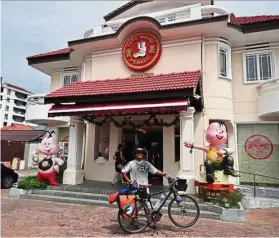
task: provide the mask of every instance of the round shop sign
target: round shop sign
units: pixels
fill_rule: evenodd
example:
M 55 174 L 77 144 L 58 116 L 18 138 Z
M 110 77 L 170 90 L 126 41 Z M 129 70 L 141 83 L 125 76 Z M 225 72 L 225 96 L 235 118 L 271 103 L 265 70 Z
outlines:
M 252 135 L 246 140 L 245 145 L 245 149 L 247 153 L 251 158 L 259 160 L 263 160 L 269 158 L 272 154 L 273 150 L 273 146 L 272 142 L 265 136 L 263 135 Z
M 154 66 L 158 61 L 161 55 L 162 50 L 161 43 L 158 37 L 154 33 L 150 32 L 140 32 L 131 36 L 126 40 L 122 49 L 122 54 L 124 63 L 131 69 L 135 71 L 143 71 L 148 69 Z

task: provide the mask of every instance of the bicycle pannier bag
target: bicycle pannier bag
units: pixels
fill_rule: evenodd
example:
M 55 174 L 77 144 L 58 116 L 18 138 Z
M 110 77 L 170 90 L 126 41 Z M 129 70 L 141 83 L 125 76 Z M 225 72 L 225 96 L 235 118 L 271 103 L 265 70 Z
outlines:
M 135 218 L 136 214 L 136 206 L 135 195 L 119 195 L 119 207 L 123 212 L 123 216 L 124 220 L 128 220 L 134 218 Z
M 111 204 L 112 204 L 117 201 L 119 193 L 118 192 L 114 192 L 110 194 L 109 194 L 108 198 L 108 202 Z

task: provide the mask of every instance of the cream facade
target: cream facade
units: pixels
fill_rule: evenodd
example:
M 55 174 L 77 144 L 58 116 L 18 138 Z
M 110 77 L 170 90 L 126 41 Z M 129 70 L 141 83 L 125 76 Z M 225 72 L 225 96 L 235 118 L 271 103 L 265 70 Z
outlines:
M 174 6 L 169 5 L 170 10 L 159 8 L 158 1 L 152 3 L 140 4 L 113 18 L 106 21 L 106 26 L 97 27 L 84 33 L 86 38 L 68 43 L 73 50 L 68 59 L 59 60 L 57 66 L 52 62 L 46 67 L 46 63 L 37 64 L 37 68 L 51 76 L 51 92 L 55 92 L 67 84 L 79 81 L 84 82 L 132 78 L 140 75 L 126 66 L 123 61 L 122 46 L 127 38 L 136 32 L 151 31 L 160 36 L 162 48 L 162 53 L 158 62 L 144 73 L 157 75 L 199 70 L 201 74 L 199 82 L 193 90 L 188 109 L 179 111 L 179 122 L 175 125 L 168 127 L 158 127 L 153 130 L 161 134 L 161 147 L 162 161 L 160 169 L 173 175 L 188 179 L 190 186 L 189 193 L 195 193 L 194 182 L 200 174 L 200 165 L 204 162 L 205 154 L 197 150 L 192 154 L 183 145 L 183 141 L 192 141 L 196 144 L 206 144 L 204 132 L 212 121 L 224 121 L 228 129 L 228 148 L 235 148 L 235 169 L 260 172 L 260 168 L 267 174 L 275 176 L 277 172 L 267 165 L 270 160 L 279 170 L 279 133 L 275 130 L 279 125 L 279 99 L 272 100 L 279 97 L 278 77 L 279 67 L 279 32 L 278 28 L 270 30 L 264 29 L 246 33 L 236 28 L 241 26 L 230 27 L 233 23 L 233 19 L 227 16 L 229 12 L 217 6 L 210 6 L 205 3 L 192 5 Z M 86 180 L 96 180 L 110 182 L 114 174 L 114 163 L 113 156 L 118 144 L 125 142 L 125 138 L 129 137 L 128 127 L 117 128 L 112 122 L 107 122 L 101 126 L 85 123 L 81 116 L 71 114 L 69 110 L 69 147 L 68 166 L 64 176 L 64 184 L 79 184 L 83 182 L 83 175 Z M 260 134 L 269 138 L 274 149 L 267 159 L 262 160 L 252 159 L 245 149 L 245 141 L 255 134 Z M 100 152 L 104 154 L 107 148 L 109 152 L 108 161 L 99 164 L 96 160 Z M 139 123 L 148 119 L 149 115 L 133 115 L 133 120 Z M 165 121 L 170 121 L 178 114 L 157 115 Z M 113 117 L 120 122 L 126 115 L 117 115 Z M 213 21 L 202 16 L 214 13 Z M 138 16 L 132 13 L 136 10 L 142 13 Z M 257 133 L 253 133 L 254 128 L 260 128 Z M 244 177 L 243 182 L 249 182 L 249 178 Z M 139 140 L 135 135 L 135 147 Z M 181 160 L 175 160 L 178 153 Z M 257 74 L 257 79 L 252 78 L 253 74 Z M 247 76 L 255 81 L 248 81 Z M 147 11 L 147 5 L 152 6 Z M 96 39 L 103 36 L 108 38 Z M 170 24 L 178 24 L 176 27 Z M 179 142 L 179 154 L 177 147 Z M 109 38 L 110 33 L 113 37 Z

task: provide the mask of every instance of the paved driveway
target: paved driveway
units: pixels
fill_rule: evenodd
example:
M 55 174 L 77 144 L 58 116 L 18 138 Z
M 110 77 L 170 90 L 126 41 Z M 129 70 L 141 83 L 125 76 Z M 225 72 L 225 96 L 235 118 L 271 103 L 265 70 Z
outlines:
M 117 222 L 117 209 L 113 209 L 93 206 L 78 205 L 23 199 L 11 198 L 7 196 L 7 191 L 2 191 L 1 236 L 3 237 L 20 236 L 31 237 L 48 236 L 56 237 L 85 236 L 89 237 L 96 236 L 117 237 L 126 236 L 130 237 L 157 236 L 164 237 L 185 236 L 199 236 L 218 237 L 230 236 L 239 237 L 248 236 L 252 237 L 267 236 L 279 237 L 279 209 L 256 209 L 247 211 L 247 221 L 245 224 L 217 221 L 205 219 L 200 219 L 194 227 L 187 229 L 179 229 L 172 224 L 166 215 L 164 215 L 156 230 L 148 228 L 145 233 L 134 235 L 128 235 L 122 231 Z

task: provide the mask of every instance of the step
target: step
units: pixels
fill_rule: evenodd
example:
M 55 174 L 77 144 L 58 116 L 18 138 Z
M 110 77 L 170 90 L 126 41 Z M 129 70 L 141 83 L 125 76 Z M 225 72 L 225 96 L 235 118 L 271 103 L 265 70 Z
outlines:
M 101 200 L 85 199 L 68 197 L 52 196 L 47 195 L 35 194 L 25 194 L 27 195 L 23 195 L 20 197 L 27 199 L 32 199 L 48 201 L 77 204 L 87 205 L 91 205 L 109 207 L 113 207 L 117 208 L 117 204 L 109 204 L 107 201 Z M 213 212 L 207 211 L 201 211 L 200 214 L 200 218 L 206 218 L 211 219 L 220 220 L 220 215 Z M 168 209 L 167 207 L 163 207 L 161 211 L 162 211 L 162 213 L 166 214 Z M 192 210 L 188 210 L 189 215 L 190 215 L 196 212 Z M 179 209 L 174 209 L 174 214 L 178 213 Z
M 113 192 L 113 191 L 106 190 L 102 190 L 99 188 L 85 188 L 77 187 L 59 186 L 48 186 L 47 190 L 44 191 L 60 191 L 80 193 L 91 194 L 100 194 L 108 196 L 109 194 Z M 199 204 L 203 204 L 203 201 L 200 199 L 196 197 L 195 198 L 198 203 Z M 160 198 L 161 194 L 160 194 L 153 196 L 153 198 L 158 199 Z M 114 192 L 119 191 L 118 187 L 117 189 L 116 187 Z M 151 188 L 150 192 L 151 196 L 153 192 Z
M 32 194 L 42 195 L 49 196 L 67 197 L 72 198 L 87 199 L 91 200 L 95 200 L 108 201 L 108 195 L 102 194 L 87 193 L 77 192 L 64 191 L 54 190 L 32 190 Z M 199 204 L 200 210 L 206 211 L 210 211 L 210 206 L 206 204 L 202 203 Z M 164 205 L 164 207 L 167 207 L 172 197 L 168 199 Z M 152 203 L 153 207 L 158 200 L 158 199 L 151 199 Z M 189 204 L 191 208 L 195 208 L 194 207 L 193 203 L 185 202 Z
M 262 187 L 256 186 L 256 197 L 260 197 L 273 198 L 278 199 L 279 197 L 279 188 L 269 187 Z M 252 186 L 242 185 L 238 187 L 245 193 L 243 194 L 250 195 L 254 196 L 254 187 Z

